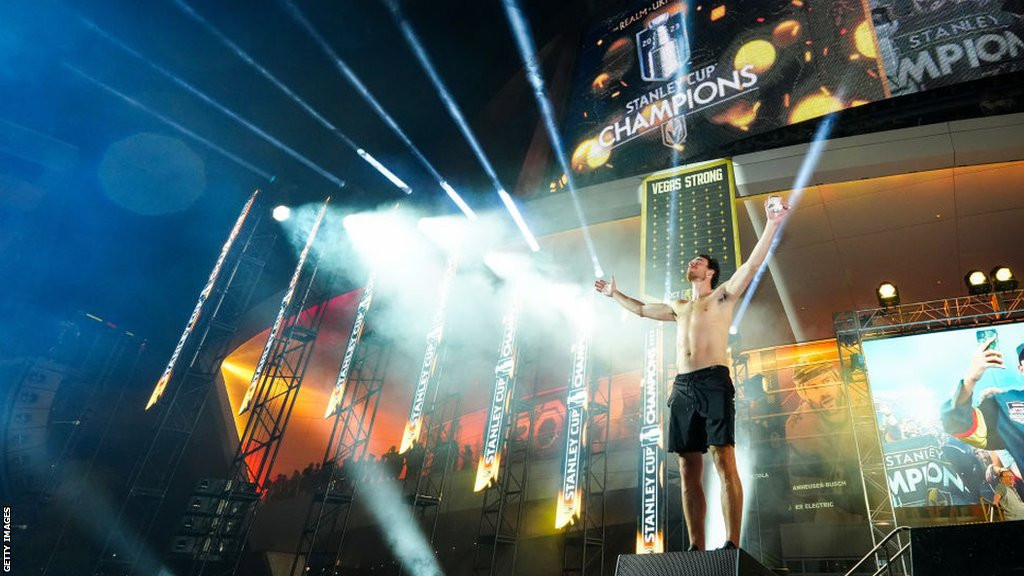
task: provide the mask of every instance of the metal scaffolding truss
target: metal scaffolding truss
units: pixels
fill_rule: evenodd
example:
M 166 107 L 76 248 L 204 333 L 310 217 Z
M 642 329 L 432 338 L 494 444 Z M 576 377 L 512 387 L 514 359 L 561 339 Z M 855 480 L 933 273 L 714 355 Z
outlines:
M 201 415 L 208 396 L 243 315 L 248 312 L 251 299 L 276 240 L 277 235 L 260 229 L 259 217 L 246 232 L 239 253 L 230 260 L 226 280 L 215 287 L 193 339 L 185 351 L 190 360 L 179 380 L 169 382 L 170 397 L 158 406 L 156 430 L 129 477 L 126 494 L 108 531 L 98 560 L 92 571 L 95 576 L 155 573 L 161 568 L 155 554 L 145 552 L 147 542 L 157 517 L 165 507 L 169 488 Z
M 513 400 L 506 429 L 506 441 L 501 455 L 503 464 L 496 482 L 484 491 L 472 574 L 479 576 L 515 575 L 518 542 L 528 490 L 529 458 L 530 446 L 533 442 L 536 416 L 533 404 Z M 526 439 L 510 438 L 511 427 L 524 416 L 527 422 Z
M 1024 289 L 977 296 L 970 296 L 931 301 L 886 308 L 878 308 L 835 314 L 834 321 L 837 335 L 856 335 L 861 339 L 873 339 L 886 336 L 905 335 L 936 330 L 977 325 L 988 325 L 1024 319 Z
M 458 457 L 457 431 L 459 414 L 460 396 L 456 394 L 450 394 L 435 399 L 434 404 L 425 414 L 426 422 L 426 435 L 419 461 L 411 455 L 419 448 L 415 447 L 406 454 L 406 473 L 405 484 L 411 487 L 411 492 L 406 493 L 406 499 L 411 503 L 414 514 L 419 520 L 421 527 L 429 536 L 429 540 L 433 545 L 441 506 L 451 471 Z
M 530 449 L 534 439 L 536 416 L 534 403 L 520 400 L 519 386 L 522 370 L 516 376 L 514 387 L 515 393 L 503 426 L 503 448 L 501 454 L 502 465 L 495 483 L 484 490 L 483 501 L 477 535 L 473 571 L 474 576 L 510 576 L 515 574 L 519 535 L 528 492 Z M 526 419 L 525 438 L 515 434 L 517 424 Z M 534 389 L 538 377 L 534 369 Z
M 239 514 L 226 505 L 221 510 L 226 517 L 214 520 L 213 528 L 192 557 L 188 572 L 197 576 L 205 573 L 213 564 L 221 574 L 235 575 L 259 504 L 257 493 L 269 478 L 309 363 L 330 298 L 329 282 L 317 282 L 318 257 L 313 257 L 302 272 L 296 287 L 300 297 L 289 303 L 280 337 L 273 344 L 266 367 L 253 396 L 245 429 L 227 475 L 228 488 L 222 497 L 225 502 L 233 502 L 239 496 L 253 495 L 250 506 Z M 226 533 L 217 527 L 231 525 L 233 530 Z M 227 514 L 238 514 L 237 520 L 228 522 Z
M 340 556 L 358 483 L 354 463 L 362 461 L 366 454 L 380 401 L 385 375 L 390 362 L 392 348 L 368 331 L 360 341 L 347 384 L 348 388 L 336 413 L 331 435 L 320 470 L 321 476 L 306 515 L 299 543 L 290 573 L 323 576 L 340 574 Z
M 878 545 L 896 525 L 896 519 L 889 495 L 882 448 L 874 407 L 863 362 L 861 342 L 859 338 L 842 335 L 839 339 L 839 352 L 847 393 L 847 400 L 860 467 L 863 492 L 873 545 Z M 903 544 L 896 538 L 890 543 L 897 548 Z
M 588 407 L 589 414 L 587 451 L 583 465 L 585 482 L 583 497 L 583 509 L 580 520 L 566 529 L 562 574 L 568 576 L 603 575 L 604 561 L 608 441 L 610 428 L 609 416 L 611 375 L 596 378 L 593 384 Z
M 989 325 L 1024 320 L 1024 291 L 1010 291 L 980 296 L 962 297 L 891 307 L 839 313 L 834 316 L 835 328 L 859 459 L 864 493 L 873 544 L 878 545 L 896 526 L 897 519 L 889 494 L 882 447 L 863 354 L 863 340 L 982 325 Z M 879 567 L 901 546 L 907 543 L 895 537 L 887 545 L 893 549 L 880 551 L 876 556 Z M 907 574 L 907 566 L 893 566 L 894 573 Z
M 48 478 L 42 482 L 32 478 L 40 490 L 35 512 L 41 514 L 45 511 L 50 513 L 49 518 L 38 517 L 36 521 L 60 525 L 56 538 L 48 547 L 48 556 L 41 573 L 46 574 L 75 543 L 67 541 L 78 539 L 68 534 L 74 519 L 67 509 L 81 509 L 84 502 L 94 497 L 90 482 L 95 482 L 97 469 L 103 470 L 102 464 L 116 458 L 116 451 L 110 447 L 116 415 L 121 407 L 126 388 L 133 379 L 145 348 L 145 343 L 127 333 L 119 333 L 98 373 L 73 375 L 68 379 L 88 391 L 85 398 L 75 398 L 65 404 L 73 411 L 63 415 L 57 410 L 51 410 L 50 416 L 53 421 L 68 423 L 68 435 L 62 439 L 60 452 L 51 464 Z M 62 510 L 45 510 L 54 502 L 60 502 Z

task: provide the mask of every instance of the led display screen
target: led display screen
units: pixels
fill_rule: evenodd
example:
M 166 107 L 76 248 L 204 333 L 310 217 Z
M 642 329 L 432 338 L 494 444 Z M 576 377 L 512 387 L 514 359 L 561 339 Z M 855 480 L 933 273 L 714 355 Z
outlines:
M 1020 476 L 1020 458 L 1024 456 L 1024 375 L 1019 367 L 1019 348 L 1024 342 L 1024 323 L 977 327 L 866 341 L 863 347 L 882 446 L 889 488 L 894 505 L 904 507 L 978 504 L 980 497 L 992 498 L 996 481 L 992 472 L 999 467 L 1010 467 Z M 956 402 L 959 383 L 966 377 L 973 358 L 987 341 L 1002 355 L 1003 367 L 987 368 L 971 394 L 961 396 L 961 402 Z
M 587 32 L 579 48 L 564 132 L 575 183 L 580 187 L 686 164 L 692 160 L 719 156 L 716 151 L 737 140 L 889 97 L 1020 70 L 1024 65 L 1024 49 L 1020 3 L 1000 1 L 887 0 L 787 0 L 783 1 L 700 3 L 649 0 L 628 4 L 624 10 L 598 22 Z M 552 192 L 562 188 L 567 180 L 552 182 Z
M 926 90 L 984 77 L 1014 72 L 1024 68 L 1024 20 L 1022 16 L 1023 3 L 1001 0 L 870 0 L 872 21 L 882 59 L 888 88 L 894 96 Z

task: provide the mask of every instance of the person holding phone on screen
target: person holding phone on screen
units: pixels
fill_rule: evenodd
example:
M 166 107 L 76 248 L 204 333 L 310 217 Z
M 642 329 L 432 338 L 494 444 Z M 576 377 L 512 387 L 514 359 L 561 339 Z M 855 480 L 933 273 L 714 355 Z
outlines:
M 1005 369 L 1003 355 L 998 349 L 998 336 L 991 330 L 986 333 L 972 356 L 971 361 L 963 379 L 957 384 L 953 397 L 945 401 L 941 408 L 941 420 L 943 429 L 954 437 L 972 446 L 987 450 L 1006 450 L 1017 463 L 1024 463 L 1024 389 L 1004 389 L 992 388 L 982 391 L 976 404 L 973 399 L 975 388 L 988 369 Z M 1024 377 L 1024 342 L 1016 347 L 1016 369 Z

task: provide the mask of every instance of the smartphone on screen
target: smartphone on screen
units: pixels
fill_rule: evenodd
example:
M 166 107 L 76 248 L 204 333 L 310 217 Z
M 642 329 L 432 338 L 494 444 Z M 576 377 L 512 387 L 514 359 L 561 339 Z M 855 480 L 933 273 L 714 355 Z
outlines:
M 993 350 L 998 348 L 998 332 L 994 329 L 985 329 L 976 331 L 976 338 L 979 343 L 984 342 L 991 339 L 991 341 L 985 350 Z

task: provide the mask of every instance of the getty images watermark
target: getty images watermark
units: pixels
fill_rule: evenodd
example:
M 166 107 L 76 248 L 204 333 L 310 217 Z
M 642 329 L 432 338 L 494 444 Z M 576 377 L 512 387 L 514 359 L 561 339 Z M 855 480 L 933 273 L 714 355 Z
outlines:
M 11 535 L 12 521 L 12 508 L 6 505 L 2 507 L 3 531 L 3 547 L 2 568 L 3 572 L 8 573 L 12 572 L 12 555 L 13 557 L 12 548 L 13 544 Z

